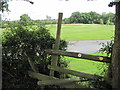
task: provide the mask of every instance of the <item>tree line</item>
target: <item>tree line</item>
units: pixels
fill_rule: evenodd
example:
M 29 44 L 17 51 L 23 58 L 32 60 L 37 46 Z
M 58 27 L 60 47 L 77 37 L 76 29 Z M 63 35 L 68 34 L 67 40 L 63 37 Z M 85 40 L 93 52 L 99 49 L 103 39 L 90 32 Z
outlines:
M 73 12 L 69 18 L 64 18 L 62 23 L 65 24 L 76 24 L 80 23 L 85 24 L 102 24 L 113 25 L 115 22 L 115 14 L 113 13 L 105 13 L 99 14 L 95 12 L 94 12 L 90 11 L 92 12 L 83 13 L 77 12 Z M 2 26 L 0 27 L 7 27 L 7 25 L 14 25 L 18 22 L 20 21 L 21 23 L 21 24 L 25 25 L 23 24 L 27 24 L 27 26 L 31 25 L 46 24 L 57 24 L 57 19 L 53 19 L 51 18 L 49 19 L 47 18 L 43 20 L 33 20 L 27 15 L 29 14 L 24 14 L 20 16 L 20 20 L 15 21 L 2 21 L 1 19 L 0 23 L 2 23 Z
M 110 12 L 111 13 L 105 13 L 105 12 L 101 14 L 99 14 L 95 12 L 91 11 L 92 12 L 82 13 L 81 13 L 77 11 L 78 12 L 73 12 L 69 18 L 65 18 L 64 21 L 65 24 L 77 23 L 90 24 L 106 24 L 110 25 L 114 24 L 115 20 L 115 14 Z

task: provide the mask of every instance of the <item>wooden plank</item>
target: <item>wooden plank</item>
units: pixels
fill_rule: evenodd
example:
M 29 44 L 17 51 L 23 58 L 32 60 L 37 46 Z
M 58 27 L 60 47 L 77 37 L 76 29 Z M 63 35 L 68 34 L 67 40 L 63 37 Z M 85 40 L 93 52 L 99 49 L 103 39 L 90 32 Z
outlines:
M 28 56 L 25 52 L 24 54 L 27 58 L 31 68 L 34 72 L 39 72 L 37 67 L 36 67 L 35 63 L 31 57 L 32 56 Z
M 86 78 L 90 79 L 103 78 L 101 76 L 90 74 L 85 73 L 77 71 L 67 69 L 58 67 L 56 66 L 57 67 L 48 65 L 48 68 L 53 70 L 56 71 L 68 74 L 71 74 L 77 76 Z
M 36 72 L 28 71 L 29 76 L 36 79 L 41 80 L 60 80 L 57 78 L 46 75 L 42 74 Z M 87 88 L 87 87 L 80 85 L 74 82 L 69 82 L 71 83 L 67 83 L 59 86 L 66 88 Z
M 28 71 L 29 76 L 36 79 L 41 80 L 55 80 L 59 78 L 52 77 L 47 75 L 41 74 L 36 72 Z
M 61 27 L 62 21 L 63 13 L 59 13 L 58 20 L 57 31 L 56 35 L 56 39 L 55 44 L 53 48 L 55 50 L 59 50 L 60 39 Z M 57 66 L 58 60 L 58 56 L 57 55 L 53 55 L 51 61 L 51 65 L 53 66 Z M 50 76 L 54 76 L 54 71 L 52 70 L 50 70 Z
M 59 85 L 60 87 L 67 88 L 88 88 L 84 86 L 76 83 L 77 82 L 71 81 L 65 80 L 67 81 L 63 80 L 58 81 L 60 80 L 55 81 L 57 80 L 53 80 L 49 81 L 47 80 L 45 81 L 38 81 L 37 83 L 39 86 L 44 85 Z M 55 84 L 55 82 L 56 82 L 56 83 Z
M 61 87 L 70 88 L 89 88 L 82 85 L 75 83 L 80 81 L 80 79 L 78 78 L 67 78 L 69 79 L 64 79 L 50 80 L 38 81 L 37 84 L 41 86 L 42 85 L 60 85 Z
M 81 81 L 80 80 L 79 78 L 69 78 L 67 79 L 63 79 L 51 80 L 38 81 L 38 83 L 36 84 L 41 85 L 62 85 L 68 83 Z
M 94 61 L 103 62 L 110 63 L 111 61 L 112 60 L 108 57 L 102 56 L 92 55 L 80 53 L 72 52 L 68 52 L 60 50 L 56 50 L 48 49 L 50 50 L 45 50 L 46 53 L 53 55 L 59 55 L 72 57 L 77 58 L 85 59 Z
M 80 84 L 78 84 L 75 82 L 70 82 L 72 83 L 63 84 L 65 85 L 60 85 L 60 86 L 70 89 L 74 90 L 82 88 L 86 88 L 91 89 L 87 87 Z

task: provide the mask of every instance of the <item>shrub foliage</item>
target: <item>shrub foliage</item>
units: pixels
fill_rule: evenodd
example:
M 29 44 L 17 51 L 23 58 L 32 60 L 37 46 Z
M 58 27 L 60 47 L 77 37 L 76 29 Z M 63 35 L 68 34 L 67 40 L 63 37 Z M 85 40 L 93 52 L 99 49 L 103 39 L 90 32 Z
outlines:
M 50 64 L 50 60 L 51 56 L 46 54 L 44 51 L 46 49 L 52 49 L 52 45 L 55 43 L 55 39 L 50 35 L 49 30 L 46 29 L 45 26 L 32 27 L 24 26 L 23 26 L 19 24 L 15 27 L 10 27 L 10 30 L 3 32 L 2 41 L 2 63 L 3 85 L 4 88 L 37 88 L 37 85 L 36 80 L 29 77 L 27 71 L 32 69 L 31 68 L 30 65 L 28 61 L 28 57 L 30 58 L 34 61 L 35 64 L 38 68 L 40 73 L 49 74 L 49 70 L 47 69 L 47 65 Z M 67 46 L 65 41 L 61 40 L 60 44 L 60 48 L 61 50 L 65 50 L 66 46 Z M 63 62 L 59 60 L 59 66 L 62 65 L 66 66 L 65 62 Z M 59 77 L 60 74 L 58 73 L 56 73 L 58 77 Z M 27 58 L 26 55 L 28 56 Z

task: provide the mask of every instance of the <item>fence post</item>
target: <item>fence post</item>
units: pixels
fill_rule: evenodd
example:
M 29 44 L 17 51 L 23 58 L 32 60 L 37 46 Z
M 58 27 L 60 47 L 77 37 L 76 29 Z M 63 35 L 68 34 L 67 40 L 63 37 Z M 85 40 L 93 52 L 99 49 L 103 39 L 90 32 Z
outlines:
M 53 49 L 55 50 L 59 50 L 60 39 L 61 27 L 62 21 L 63 13 L 59 13 L 58 20 L 57 30 L 56 39 Z M 53 66 L 57 66 L 58 60 L 58 55 L 52 55 L 51 64 Z M 54 70 L 50 70 L 50 76 L 54 76 Z

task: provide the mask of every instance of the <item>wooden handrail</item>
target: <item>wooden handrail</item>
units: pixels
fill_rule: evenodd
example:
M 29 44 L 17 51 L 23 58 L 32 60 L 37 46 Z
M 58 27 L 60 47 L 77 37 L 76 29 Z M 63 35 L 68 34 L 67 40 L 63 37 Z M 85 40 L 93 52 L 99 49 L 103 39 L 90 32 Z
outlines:
M 90 79 L 92 79 L 103 78 L 103 77 L 96 75 L 85 73 L 77 71 L 71 70 L 65 68 L 61 68 L 56 66 L 56 67 L 49 65 L 48 64 L 48 68 L 53 70 L 56 71 L 64 73 L 73 75 L 85 78 Z
M 45 52 L 51 55 L 59 55 L 72 57 L 77 58 L 85 59 L 94 61 L 103 62 L 110 63 L 111 61 L 112 60 L 108 57 L 102 56 L 92 55 L 80 53 L 74 52 L 69 52 L 60 50 L 56 50 L 48 49 L 46 50 L 45 51 Z

